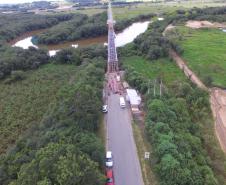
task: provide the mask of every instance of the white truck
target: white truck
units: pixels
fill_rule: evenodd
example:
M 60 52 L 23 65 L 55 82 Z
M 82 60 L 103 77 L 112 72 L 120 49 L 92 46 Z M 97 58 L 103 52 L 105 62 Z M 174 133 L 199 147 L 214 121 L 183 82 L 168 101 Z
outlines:
M 126 106 L 125 100 L 124 97 L 121 96 L 120 99 L 120 106 L 121 108 L 125 108 Z

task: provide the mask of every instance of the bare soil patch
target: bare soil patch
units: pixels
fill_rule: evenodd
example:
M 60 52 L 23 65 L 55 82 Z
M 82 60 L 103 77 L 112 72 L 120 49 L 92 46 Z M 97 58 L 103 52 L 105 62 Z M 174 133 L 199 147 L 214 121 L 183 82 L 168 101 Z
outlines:
M 211 107 L 213 114 L 215 122 L 215 128 L 217 137 L 224 152 L 226 153 L 226 90 L 224 90 L 217 88 L 212 88 L 211 90 L 211 94 L 210 99 Z
M 169 31 L 170 31 L 176 27 L 176 26 L 171 25 L 173 24 L 169 24 L 165 29 L 163 33 L 163 36 L 165 36 L 165 34 Z
M 203 28 L 226 28 L 226 24 L 224 23 L 212 22 L 214 23 L 207 21 L 202 21 L 190 20 L 186 22 L 186 26 L 190 28 L 196 29 Z

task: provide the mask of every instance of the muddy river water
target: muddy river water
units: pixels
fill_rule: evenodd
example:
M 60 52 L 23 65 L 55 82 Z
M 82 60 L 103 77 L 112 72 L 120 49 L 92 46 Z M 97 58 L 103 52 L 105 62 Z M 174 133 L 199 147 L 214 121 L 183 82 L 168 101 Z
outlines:
M 38 48 L 47 48 L 49 51 L 50 56 L 54 55 L 58 51 L 64 48 L 71 47 L 82 47 L 94 44 L 106 44 L 107 42 L 107 36 L 102 36 L 93 38 L 78 40 L 79 41 L 66 42 L 58 44 L 50 45 L 34 45 L 31 40 L 32 40 L 32 37 L 38 34 L 42 33 L 47 30 L 46 29 L 40 30 L 27 33 L 9 43 L 14 47 L 17 46 L 26 49 L 31 46 Z M 133 41 L 137 36 L 146 31 L 150 22 L 151 21 L 147 21 L 143 22 L 138 22 L 134 23 L 125 29 L 121 32 L 117 33 L 116 36 L 115 43 L 116 41 L 116 47 L 121 47 Z

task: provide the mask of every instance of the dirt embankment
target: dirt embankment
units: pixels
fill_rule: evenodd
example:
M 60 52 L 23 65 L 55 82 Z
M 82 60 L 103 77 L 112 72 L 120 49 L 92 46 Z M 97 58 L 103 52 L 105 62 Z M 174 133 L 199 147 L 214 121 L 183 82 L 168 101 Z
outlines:
M 168 32 L 175 28 L 177 26 L 173 26 L 172 24 L 169 24 L 165 29 L 163 33 L 163 36 L 165 36 L 167 32 Z
M 185 75 L 194 83 L 200 88 L 204 90 L 208 91 L 208 89 L 198 77 L 189 69 L 186 63 L 177 53 L 172 50 L 170 52 L 170 56 L 175 60 L 180 69 L 184 71 Z
M 215 122 L 215 129 L 217 137 L 224 152 L 226 153 L 226 91 L 218 88 L 213 88 L 211 89 L 210 98 L 211 108 Z
M 170 56 L 175 60 L 180 69 L 184 71 L 185 75 L 195 84 L 200 88 L 209 92 L 210 94 L 210 98 L 211 108 L 213 115 L 215 123 L 215 132 L 221 146 L 222 150 L 226 153 L 226 90 L 224 90 L 217 88 L 207 88 L 203 83 L 196 75 L 196 74 L 191 71 L 188 67 L 185 61 L 175 52 L 171 50 L 170 52 Z
M 185 26 L 189 27 L 190 28 L 196 29 L 203 28 L 226 28 L 226 24 L 224 23 L 212 22 L 214 23 L 207 21 L 202 21 L 191 20 L 187 21 Z

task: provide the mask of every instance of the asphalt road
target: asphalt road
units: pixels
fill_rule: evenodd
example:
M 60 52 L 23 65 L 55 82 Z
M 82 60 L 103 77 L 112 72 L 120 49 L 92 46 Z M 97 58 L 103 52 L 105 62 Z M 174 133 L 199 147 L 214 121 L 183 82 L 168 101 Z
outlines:
M 111 150 L 113 154 L 114 166 L 113 168 L 115 180 L 115 185 L 144 185 L 143 181 L 138 157 L 132 129 L 130 112 L 128 108 L 122 109 L 119 104 L 119 94 L 111 94 L 108 98 L 108 112 L 106 115 L 107 140 L 107 146 L 108 150 Z

